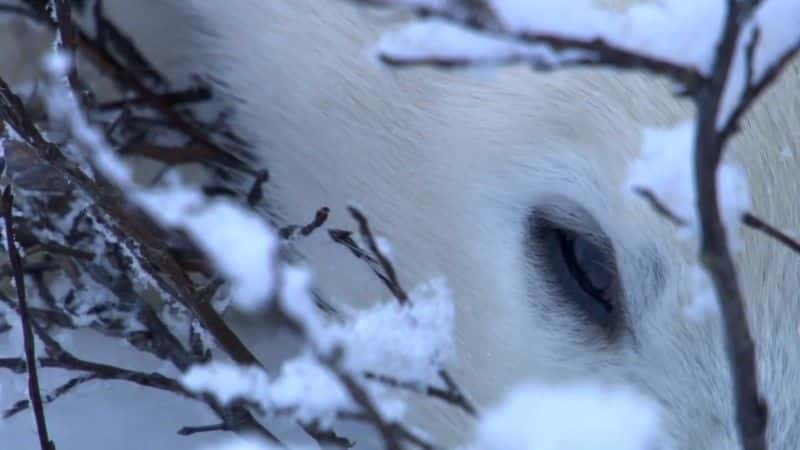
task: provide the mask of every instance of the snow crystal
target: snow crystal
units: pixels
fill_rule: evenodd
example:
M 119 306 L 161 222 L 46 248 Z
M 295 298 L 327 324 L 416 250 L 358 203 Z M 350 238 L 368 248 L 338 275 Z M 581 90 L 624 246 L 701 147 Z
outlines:
M 408 304 L 402 305 L 395 301 L 389 301 L 358 313 L 349 321 L 336 327 L 331 333 L 339 336 L 346 350 L 345 359 L 347 367 L 354 372 L 369 371 L 391 376 L 398 380 L 423 382 L 432 380 L 442 368 L 451 361 L 454 353 L 453 337 L 453 305 L 444 278 L 437 278 L 412 290 Z
M 221 444 L 210 445 L 202 447 L 202 450 L 284 450 L 286 447 L 274 445 L 254 436 L 233 436 Z M 292 450 L 312 450 L 308 447 L 298 447 L 292 446 Z
M 44 67 L 47 72 L 53 76 L 60 77 L 64 77 L 72 67 L 72 58 L 66 53 L 57 51 L 53 51 L 45 55 L 44 62 Z
M 700 236 L 699 219 L 697 211 L 694 175 L 694 151 L 695 125 L 690 122 L 684 122 L 672 128 L 644 128 L 642 149 L 640 157 L 632 163 L 629 169 L 626 187 L 630 192 L 643 188 L 648 190 L 673 214 L 685 223 L 682 234 L 683 238 L 692 238 L 696 240 Z M 750 206 L 750 200 L 747 179 L 742 169 L 724 161 L 718 169 L 717 178 L 718 199 L 723 222 L 727 232 L 728 244 L 733 252 L 742 249 L 739 234 L 741 218 Z
M 246 367 L 220 362 L 212 362 L 206 365 L 194 366 L 182 377 L 181 382 L 190 390 L 196 392 L 209 392 L 224 404 L 243 399 L 253 401 L 269 412 L 289 413 L 300 421 L 307 423 L 317 420 L 324 426 L 330 425 L 339 411 L 355 411 L 354 405 L 348 393 L 336 376 L 309 354 L 304 354 L 285 363 L 277 377 L 272 380 L 262 368 L 252 366 Z
M 355 407 L 346 389 L 329 369 L 323 366 L 310 354 L 305 354 L 284 364 L 279 375 L 269 389 L 268 404 L 274 410 L 293 409 L 294 417 L 302 422 L 308 423 L 318 419 L 323 428 L 329 427 L 335 418 L 338 411 L 354 411 Z
M 181 381 L 186 388 L 195 392 L 207 392 L 213 395 L 220 402 L 225 405 L 239 399 L 260 399 L 265 397 L 268 383 L 268 376 L 262 368 L 254 366 L 244 367 L 222 362 L 212 362 L 207 364 L 193 366 L 182 376 Z
M 321 353 L 328 354 L 333 348 L 344 349 L 344 367 L 353 373 L 369 371 L 382 375 L 390 375 L 398 380 L 423 382 L 431 380 L 439 370 L 452 360 L 454 354 L 453 333 L 453 319 L 454 311 L 449 291 L 443 278 L 438 278 L 414 288 L 409 294 L 409 303 L 401 305 L 395 300 L 381 302 L 371 308 L 355 312 L 341 323 L 328 323 L 310 296 L 310 273 L 303 268 L 287 267 L 283 270 L 281 301 L 284 312 L 302 324 L 312 343 Z
M 659 416 L 656 403 L 628 388 L 586 384 L 551 387 L 528 385 L 514 389 L 500 405 L 486 412 L 477 427 L 477 440 L 471 450 L 568 450 L 581 449 L 604 450 L 654 450 L 659 434 Z
M 272 230 L 260 216 L 232 203 L 217 199 L 207 199 L 196 190 L 177 185 L 140 191 L 132 195 L 148 213 L 164 225 L 184 229 L 205 254 L 209 257 L 214 265 L 232 284 L 232 294 L 235 306 L 247 311 L 255 311 L 262 307 L 272 294 L 273 284 L 274 257 L 277 250 L 278 242 Z

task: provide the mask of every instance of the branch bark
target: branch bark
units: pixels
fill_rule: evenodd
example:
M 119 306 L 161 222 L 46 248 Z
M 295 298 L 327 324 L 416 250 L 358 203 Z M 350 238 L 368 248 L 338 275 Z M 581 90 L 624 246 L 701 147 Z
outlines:
M 13 197 L 10 186 L 5 187 L 2 198 L 2 213 L 5 226 L 7 251 L 12 269 L 19 305 L 17 311 L 21 322 L 25 357 L 28 376 L 28 393 L 33 409 L 41 450 L 55 450 L 55 445 L 48 435 L 46 419 L 40 389 L 36 364 L 35 343 L 25 289 L 21 260 L 14 237 L 13 202 Z

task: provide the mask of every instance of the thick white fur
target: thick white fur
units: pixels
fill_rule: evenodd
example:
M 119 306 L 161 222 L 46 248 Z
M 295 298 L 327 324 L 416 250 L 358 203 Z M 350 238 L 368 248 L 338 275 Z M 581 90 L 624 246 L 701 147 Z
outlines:
M 623 191 L 626 167 L 639 151 L 641 125 L 667 125 L 690 117 L 690 107 L 675 100 L 664 83 L 651 77 L 598 70 L 538 73 L 522 68 L 446 73 L 429 69 L 393 71 L 372 64 L 367 53 L 383 29 L 402 18 L 401 14 L 370 12 L 336 0 L 186 0 L 178 10 L 148 18 L 181 17 L 168 28 L 169 43 L 158 33 L 135 33 L 146 48 L 157 49 L 157 57 L 183 74 L 203 71 L 223 80 L 237 110 L 236 125 L 272 173 L 268 201 L 279 223 L 306 223 L 321 205 L 332 209 L 330 226 L 355 229 L 344 207 L 355 203 L 368 215 L 375 230 L 391 242 L 401 282 L 407 287 L 445 274 L 457 307 L 458 358 L 453 372 L 482 407 L 496 401 L 509 387 L 524 381 L 560 382 L 588 378 L 603 382 L 632 384 L 661 402 L 666 433 L 663 441 L 676 449 L 737 449 L 727 368 L 717 319 L 695 324 L 682 313 L 691 296 L 691 253 L 669 225 L 641 201 Z M 588 210 L 613 241 L 626 292 L 627 328 L 610 344 L 568 313 L 554 313 L 553 303 L 563 301 L 546 292 L 540 268 L 526 257 L 526 219 L 533 208 L 566 198 Z M 795 408 L 800 402 L 795 383 L 800 379 L 798 332 L 800 273 L 796 255 L 763 237 L 747 231 L 739 267 L 758 350 L 761 383 L 770 406 L 770 449 L 794 449 L 800 437 Z M 797 72 L 792 66 L 746 118 L 732 151 L 750 175 L 754 213 L 790 231 L 798 226 L 798 156 L 800 109 Z M 314 271 L 320 291 L 335 301 L 363 305 L 389 295 L 363 267 L 322 233 L 296 244 Z M 465 438 L 464 418 L 439 410 L 426 410 L 414 416 L 431 431 L 449 442 Z M 122 8 L 142 11 L 152 3 L 168 9 L 177 2 L 123 0 Z M 134 32 L 145 22 L 130 19 Z

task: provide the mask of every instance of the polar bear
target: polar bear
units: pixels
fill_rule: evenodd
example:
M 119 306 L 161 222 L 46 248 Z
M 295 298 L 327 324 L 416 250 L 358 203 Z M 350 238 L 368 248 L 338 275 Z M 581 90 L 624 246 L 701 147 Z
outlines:
M 691 117 L 690 105 L 673 97 L 666 82 L 652 76 L 601 69 L 539 73 L 520 67 L 485 72 L 421 69 L 390 70 L 373 63 L 368 54 L 382 31 L 404 18 L 401 13 L 374 12 L 348 2 L 312 0 L 181 1 L 112 2 L 107 7 L 177 80 L 197 71 L 213 76 L 235 110 L 234 125 L 271 173 L 267 194 L 269 212 L 278 224 L 307 223 L 318 207 L 330 207 L 329 227 L 355 229 L 345 206 L 355 203 L 369 217 L 374 231 L 389 240 L 401 284 L 412 286 L 445 275 L 456 306 L 457 361 L 452 369 L 456 379 L 480 406 L 495 404 L 510 387 L 529 380 L 547 383 L 589 379 L 603 383 L 631 385 L 656 399 L 662 410 L 665 448 L 727 450 L 738 448 L 730 382 L 719 317 L 695 323 L 683 314 L 691 298 L 691 267 L 694 256 L 672 225 L 624 189 L 627 169 L 639 152 L 642 125 L 670 125 Z M 800 402 L 793 384 L 800 378 L 797 290 L 800 286 L 799 256 L 762 236 L 746 231 L 738 265 L 757 351 L 761 388 L 771 410 L 767 437 L 770 449 L 793 449 L 800 438 L 794 409 Z M 730 149 L 750 178 L 753 212 L 776 226 L 791 230 L 800 226 L 796 202 L 800 111 L 799 77 L 793 67 L 778 80 L 746 117 Z M 332 301 L 362 306 L 389 295 L 369 271 L 321 232 L 294 244 L 314 273 L 318 292 Z M 446 444 L 463 440 L 469 419 L 447 408 L 424 410 L 413 416 Z M 143 32 L 168 21 L 168 28 Z

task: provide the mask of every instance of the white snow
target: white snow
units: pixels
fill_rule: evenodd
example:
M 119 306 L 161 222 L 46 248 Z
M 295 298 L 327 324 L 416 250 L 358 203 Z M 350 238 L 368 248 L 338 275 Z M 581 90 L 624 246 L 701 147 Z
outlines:
M 597 450 L 650 450 L 655 448 L 656 441 L 659 437 L 659 415 L 656 403 L 629 388 L 589 384 L 576 384 L 551 387 L 527 385 L 516 388 L 497 406 L 485 412 L 477 426 L 477 436 L 475 442 L 468 450 L 564 450 L 586 449 Z
M 291 414 L 296 419 L 306 422 L 317 420 L 324 426 L 331 425 L 339 412 L 356 412 L 357 408 L 339 379 L 326 365 L 319 362 L 316 357 L 331 358 L 334 348 L 343 352 L 336 366 L 360 384 L 385 420 L 401 420 L 406 410 L 403 401 L 382 384 L 366 381 L 363 377 L 364 370 L 403 381 L 429 383 L 452 357 L 453 308 L 449 292 L 443 279 L 437 279 L 411 290 L 409 305 L 400 305 L 395 301 L 386 302 L 365 311 L 356 313 L 342 323 L 328 321 L 315 305 L 309 291 L 311 276 L 305 268 L 287 266 L 282 269 L 280 304 L 283 312 L 300 324 L 309 339 L 310 349 L 283 365 L 279 374 L 271 379 L 259 368 L 237 367 L 223 362 L 193 367 L 182 380 L 190 390 L 211 392 L 224 403 L 236 398 L 247 398 L 259 403 L 265 411 Z
M 5 303 L 0 302 L 0 315 L 3 319 L 11 328 L 0 336 L 0 357 L 15 358 L 24 356 L 24 342 L 21 321 L 18 314 L 12 309 L 5 305 Z
M 720 312 L 720 305 L 710 277 L 705 269 L 696 264 L 691 267 L 692 296 L 688 305 L 683 308 L 684 314 L 693 321 L 700 322 L 709 317 L 717 316 Z
M 658 2 L 633 5 L 623 12 L 614 12 L 602 9 L 592 0 L 490 0 L 490 5 L 505 27 L 515 34 L 546 35 L 589 42 L 600 39 L 616 47 L 693 68 L 702 73 L 708 73 L 717 39 L 722 27 L 725 4 L 723 0 L 705 0 L 688 2 L 684 0 L 667 0 Z
M 268 383 L 268 377 L 265 371 L 259 367 L 252 366 L 246 367 L 215 361 L 202 365 L 197 365 L 192 367 L 182 376 L 181 381 L 187 389 L 196 392 L 208 392 L 215 396 L 219 402 L 225 405 L 239 399 L 259 399 L 265 397 Z
M 509 39 L 494 37 L 469 30 L 441 19 L 433 18 L 413 22 L 397 30 L 385 33 L 381 38 L 376 49 L 378 56 L 384 56 L 395 61 L 434 61 L 458 63 L 469 63 L 475 65 L 489 65 L 522 60 L 547 66 L 567 61 L 572 57 L 584 56 L 584 52 L 574 51 L 557 54 L 548 47 L 543 45 L 522 44 Z
M 174 180 L 169 186 L 150 189 L 139 187 L 134 183 L 131 169 L 112 151 L 101 133 L 87 122 L 74 96 L 62 80 L 72 62 L 63 53 L 53 52 L 45 60 L 45 66 L 52 78 L 46 98 L 49 112 L 52 118 L 68 124 L 70 132 L 84 151 L 90 154 L 97 168 L 149 214 L 163 225 L 182 228 L 211 260 L 214 265 L 232 284 L 232 295 L 236 306 L 246 311 L 254 311 L 264 306 L 272 293 L 273 283 L 274 259 L 278 244 L 277 237 L 262 217 L 232 202 L 206 199 L 198 190 L 184 186 Z
M 625 188 L 631 192 L 638 188 L 644 188 L 652 192 L 662 205 L 686 224 L 683 228 L 682 236 L 695 242 L 699 240 L 700 228 L 696 202 L 697 198 L 694 179 L 695 168 L 693 163 L 694 151 L 695 125 L 690 122 L 684 122 L 672 128 L 644 128 L 642 150 L 639 158 L 630 165 Z M 750 200 L 747 179 L 742 169 L 725 161 L 719 167 L 717 176 L 718 199 L 723 222 L 726 227 L 729 247 L 735 252 L 741 248 L 739 233 L 741 218 L 750 206 Z
M 289 414 L 306 424 L 318 419 L 322 426 L 330 426 L 339 411 L 356 411 L 348 393 L 333 373 L 323 366 L 311 354 L 304 354 L 285 363 L 277 377 L 271 379 L 263 369 L 254 366 L 246 367 L 220 362 L 213 362 L 200 366 L 193 366 L 181 379 L 186 388 L 194 392 L 207 392 L 212 394 L 224 405 L 236 400 L 246 399 L 258 404 L 265 412 Z
M 281 272 L 281 279 L 280 304 L 282 311 L 299 324 L 309 340 L 320 353 L 327 354 L 333 349 L 336 343 L 329 331 L 327 323 L 320 310 L 316 305 L 311 295 L 311 273 L 305 268 L 286 265 Z
M 453 305 L 444 278 L 437 278 L 412 290 L 409 294 L 410 302 L 402 306 L 396 301 L 387 301 L 364 311 L 356 313 L 350 321 L 336 326 L 332 333 L 339 336 L 346 350 L 345 359 L 347 367 L 354 373 L 365 371 L 391 376 L 401 381 L 431 382 L 437 375 L 438 371 L 452 361 L 454 353 L 453 332 Z
M 706 0 L 694 2 L 675 0 L 633 5 L 624 12 L 609 11 L 598 7 L 593 0 L 491 0 L 488 4 L 503 27 L 499 34 L 533 37 L 548 37 L 588 43 L 598 40 L 615 47 L 694 69 L 705 75 L 710 71 L 716 43 L 722 29 L 725 7 L 724 0 Z M 392 59 L 407 60 L 439 59 L 485 63 L 540 58 L 550 66 L 555 62 L 552 54 L 539 47 L 521 44 L 521 39 L 514 42 L 498 37 L 457 28 L 438 19 L 426 19 L 408 24 L 404 29 L 387 34 L 378 46 L 380 53 Z M 434 10 L 446 10 L 448 5 L 436 3 Z M 408 1 L 388 2 L 403 7 L 408 7 Z
M 140 191 L 130 194 L 150 215 L 164 225 L 184 229 L 214 265 L 231 283 L 232 295 L 235 306 L 245 311 L 255 311 L 265 306 L 273 292 L 275 255 L 278 247 L 277 237 L 264 219 L 236 204 L 218 199 L 207 199 L 197 190 L 178 185 Z
M 221 443 L 203 446 L 200 450 L 285 450 L 285 447 L 273 445 L 263 440 L 253 436 L 238 436 L 234 435 Z M 300 447 L 292 446 L 291 450 L 313 450 L 308 447 Z
M 452 360 L 454 355 L 453 330 L 453 319 L 454 311 L 450 293 L 443 278 L 436 278 L 409 291 L 409 302 L 403 306 L 393 299 L 377 303 L 373 307 L 354 312 L 347 319 L 340 322 L 326 321 L 311 298 L 309 290 L 311 276 L 305 268 L 287 267 L 283 271 L 281 305 L 286 313 L 302 324 L 313 345 L 325 355 L 335 348 L 344 350 L 344 367 L 349 371 L 356 374 L 368 371 L 382 375 L 389 375 L 401 381 L 429 382 L 436 376 L 437 372 Z
M 94 160 L 97 167 L 112 181 L 121 186 L 128 186 L 132 184 L 132 171 L 116 157 L 110 149 L 101 132 L 87 122 L 85 115 L 68 85 L 65 78 L 72 64 L 71 57 L 59 51 L 52 51 L 45 57 L 44 66 L 50 78 L 46 86 L 46 93 L 44 97 L 49 116 L 53 121 L 65 123 L 84 157 L 89 156 Z
M 284 364 L 281 369 L 280 373 L 271 386 L 267 397 L 268 403 L 263 404 L 273 410 L 292 409 L 294 417 L 307 424 L 317 419 L 323 428 L 331 426 L 339 411 L 357 411 L 347 390 L 330 370 L 322 365 L 310 354 L 306 353 Z

